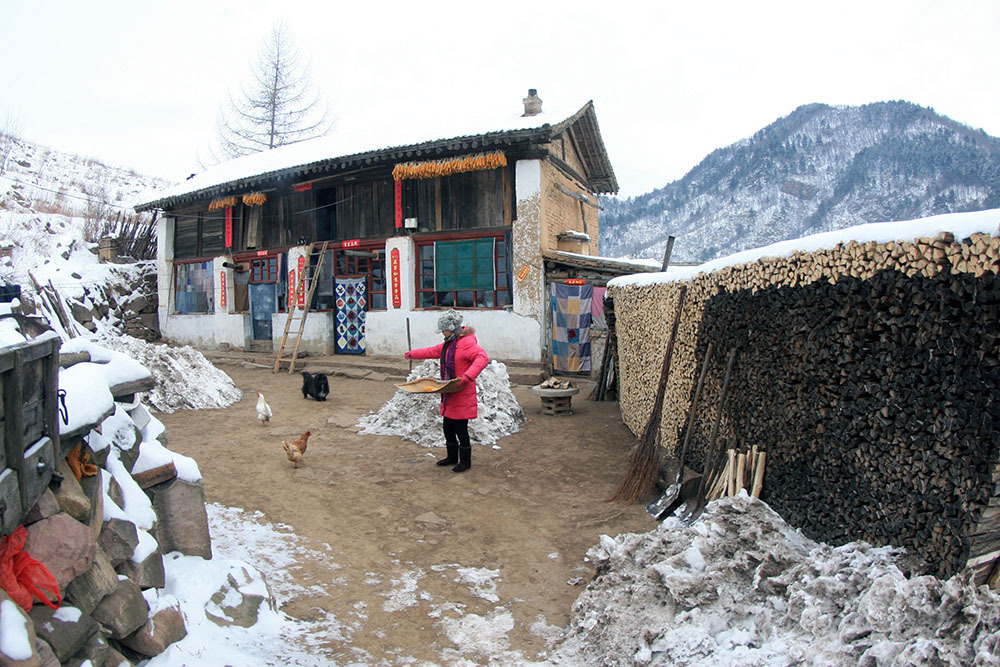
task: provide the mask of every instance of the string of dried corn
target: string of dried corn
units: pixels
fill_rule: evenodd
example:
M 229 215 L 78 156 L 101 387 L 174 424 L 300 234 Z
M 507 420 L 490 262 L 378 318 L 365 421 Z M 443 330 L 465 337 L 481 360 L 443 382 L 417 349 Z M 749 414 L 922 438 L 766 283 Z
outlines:
M 209 211 L 213 211 L 229 207 L 235 206 L 237 202 L 237 198 L 233 196 L 216 199 L 209 204 L 208 209 Z
M 261 205 L 267 201 L 267 196 L 261 192 L 253 192 L 243 195 L 242 200 L 243 204 L 249 206 L 254 206 Z
M 401 163 L 395 166 L 392 173 L 394 180 L 419 179 L 431 178 L 461 173 L 491 169 L 506 166 L 507 162 L 505 155 L 501 152 L 494 152 L 460 157 L 429 161 Z

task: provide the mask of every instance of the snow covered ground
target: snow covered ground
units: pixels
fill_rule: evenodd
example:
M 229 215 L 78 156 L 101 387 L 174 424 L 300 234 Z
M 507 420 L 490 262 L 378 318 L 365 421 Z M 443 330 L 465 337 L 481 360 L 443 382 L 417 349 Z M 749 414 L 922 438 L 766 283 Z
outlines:
M 542 623 L 534 630 L 551 648 L 547 659 L 535 662 L 506 649 L 512 621 L 496 594 L 500 574 L 483 567 L 454 572 L 476 595 L 497 603 L 496 613 L 451 620 L 448 633 L 454 645 L 442 651 L 440 664 L 471 665 L 467 655 L 485 651 L 494 655 L 493 665 L 903 665 L 907 664 L 1000 665 L 1000 598 L 983 587 L 976 588 L 959 576 L 944 582 L 928 576 L 909 576 L 900 551 L 857 543 L 834 547 L 809 541 L 759 501 L 743 496 L 716 501 L 690 526 L 672 516 L 643 534 L 603 536 L 587 557 L 596 575 L 575 603 L 570 625 L 561 632 Z M 275 665 L 330 665 L 338 662 L 318 652 L 316 640 L 323 633 L 351 634 L 351 621 L 332 618 L 300 621 L 278 611 L 281 603 L 303 592 L 285 567 L 296 559 L 329 560 L 328 545 L 305 545 L 288 526 L 270 524 L 242 509 L 209 505 L 214 557 L 211 561 L 174 553 L 165 557 L 167 587 L 146 594 L 152 608 L 178 601 L 186 619 L 188 636 L 145 665 L 161 667 L 203 664 Z M 20 281 L 29 269 L 41 281 L 50 279 L 66 292 L 114 278 L 89 250 L 80 230 L 83 218 L 32 211 L 21 203 L 0 207 L 0 234 L 15 245 L 11 260 L 0 263 L 0 278 Z M 170 352 L 127 340 L 108 341 L 114 323 L 102 323 L 95 341 L 76 339 L 66 349 L 86 349 L 115 363 L 104 384 L 147 371 L 162 379 L 163 391 L 148 398 L 159 409 L 219 407 L 240 399 L 229 378 L 186 350 Z M 1000 210 L 879 226 L 867 226 L 730 258 L 730 263 L 749 261 L 762 254 L 782 254 L 854 238 L 910 239 L 950 229 L 960 238 L 976 231 L 997 234 Z M 277 605 L 262 607 L 258 623 L 251 628 L 219 627 L 206 619 L 214 604 L 208 595 L 231 583 L 230 575 L 244 591 L 270 592 Z M 399 579 L 398 596 L 386 599 L 386 611 L 403 610 L 409 597 L 420 597 L 423 570 Z M 25 632 L 4 620 L 11 617 L 0 607 L 0 649 L 18 649 L 27 641 Z M 198 377 L 199 393 L 179 396 L 168 384 L 179 363 Z M 141 527 L 149 525 L 148 506 L 136 495 L 114 509 Z M 400 405 L 389 405 L 361 422 L 367 428 L 397 428 Z M 156 455 L 173 459 L 186 480 L 200 479 L 197 462 L 164 449 Z M 487 427 L 479 435 L 480 441 L 496 440 L 517 424 L 514 406 L 503 415 L 511 422 Z M 104 412 L 105 393 L 87 385 L 96 405 L 79 404 L 76 419 Z M 23 340 L 12 319 L 0 319 L 0 346 Z M 68 375 L 65 381 L 68 393 L 87 395 L 75 382 L 93 382 Z M 506 373 L 495 367 L 483 380 L 490 387 Z M 618 279 L 625 282 L 667 278 L 663 273 Z M 13 198 L 11 182 L 0 179 L 5 203 Z M 152 419 L 143 438 L 154 441 L 159 422 Z M 408 437 L 417 440 L 437 428 L 417 427 Z M 452 564 L 431 564 L 429 571 L 448 571 Z M 371 664 L 362 656 L 340 664 Z M 413 374 L 434 375 L 432 368 L 419 368 Z M 117 410 L 105 432 L 114 434 Z M 148 532 L 138 548 L 150 548 Z M 10 304 L 0 304 L 0 315 L 10 310 Z M 274 573 L 266 583 L 260 572 Z

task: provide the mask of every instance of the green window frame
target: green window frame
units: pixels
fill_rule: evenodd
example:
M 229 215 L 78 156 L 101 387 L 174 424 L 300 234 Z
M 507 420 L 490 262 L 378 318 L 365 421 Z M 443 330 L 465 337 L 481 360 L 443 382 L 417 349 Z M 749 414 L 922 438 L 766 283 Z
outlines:
M 417 253 L 416 280 L 417 308 L 425 309 L 448 308 L 471 309 L 500 309 L 512 303 L 510 284 L 510 267 L 508 259 L 510 248 L 509 232 L 460 237 L 419 239 L 415 241 Z
M 481 238 L 452 241 L 439 241 L 434 243 L 434 272 L 435 290 L 440 292 L 449 291 L 496 290 L 495 259 L 495 242 L 493 238 Z

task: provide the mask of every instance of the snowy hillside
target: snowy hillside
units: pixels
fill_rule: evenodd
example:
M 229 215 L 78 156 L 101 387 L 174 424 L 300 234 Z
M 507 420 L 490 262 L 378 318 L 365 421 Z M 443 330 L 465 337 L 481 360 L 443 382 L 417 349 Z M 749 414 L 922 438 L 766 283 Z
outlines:
M 38 334 L 41 329 L 49 326 L 64 340 L 93 333 L 100 344 L 136 359 L 153 372 L 157 386 L 144 397 L 147 403 L 163 413 L 185 408 L 225 407 L 242 397 L 229 377 L 209 364 L 203 355 L 189 347 L 174 348 L 146 343 L 159 337 L 156 328 L 156 274 L 154 262 L 124 259 L 101 263 L 97 255 L 98 237 L 117 234 L 126 218 L 135 219 L 132 203 L 153 188 L 168 184 L 123 168 L 108 166 L 95 159 L 68 154 L 27 142 L 0 137 L 0 161 L 5 165 L 0 181 L 0 285 L 19 285 L 22 294 L 15 309 L 10 303 L 0 303 L 0 346 L 17 343 Z M 180 385 L 177 378 L 198 376 L 207 381 L 187 386 Z M 137 332 L 144 334 L 144 341 L 133 337 Z
M 672 257 L 676 261 L 704 261 L 776 242 L 872 222 L 904 220 L 945 213 L 1000 207 L 1000 140 L 907 102 L 887 102 L 855 107 L 834 107 L 817 104 L 802 106 L 749 138 L 710 154 L 682 179 L 650 193 L 629 199 L 604 198 L 600 241 L 603 256 L 662 257 L 668 235 L 676 236 Z
M 163 181 L 87 157 L 69 154 L 5 135 L 0 137 L 0 284 L 18 286 L 21 291 L 21 314 L 47 323 L 64 337 L 84 331 L 97 331 L 101 323 L 119 332 L 139 330 L 139 315 L 126 307 L 136 294 L 155 292 L 155 269 L 150 262 L 98 263 L 98 240 L 105 236 L 117 236 L 127 224 L 149 222 L 149 216 L 137 217 L 132 209 L 133 202 L 149 189 L 166 185 Z M 127 316 L 136 326 L 124 327 Z M 60 301 L 65 312 L 60 318 Z

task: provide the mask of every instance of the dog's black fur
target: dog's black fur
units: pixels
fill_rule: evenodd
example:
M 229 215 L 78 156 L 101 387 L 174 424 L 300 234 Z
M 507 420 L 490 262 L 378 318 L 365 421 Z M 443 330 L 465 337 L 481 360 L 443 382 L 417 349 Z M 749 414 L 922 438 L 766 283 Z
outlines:
M 302 371 L 303 380 L 302 391 L 304 399 L 311 396 L 318 401 L 325 401 L 329 393 L 329 386 L 327 376 L 319 373 L 313 374 Z

